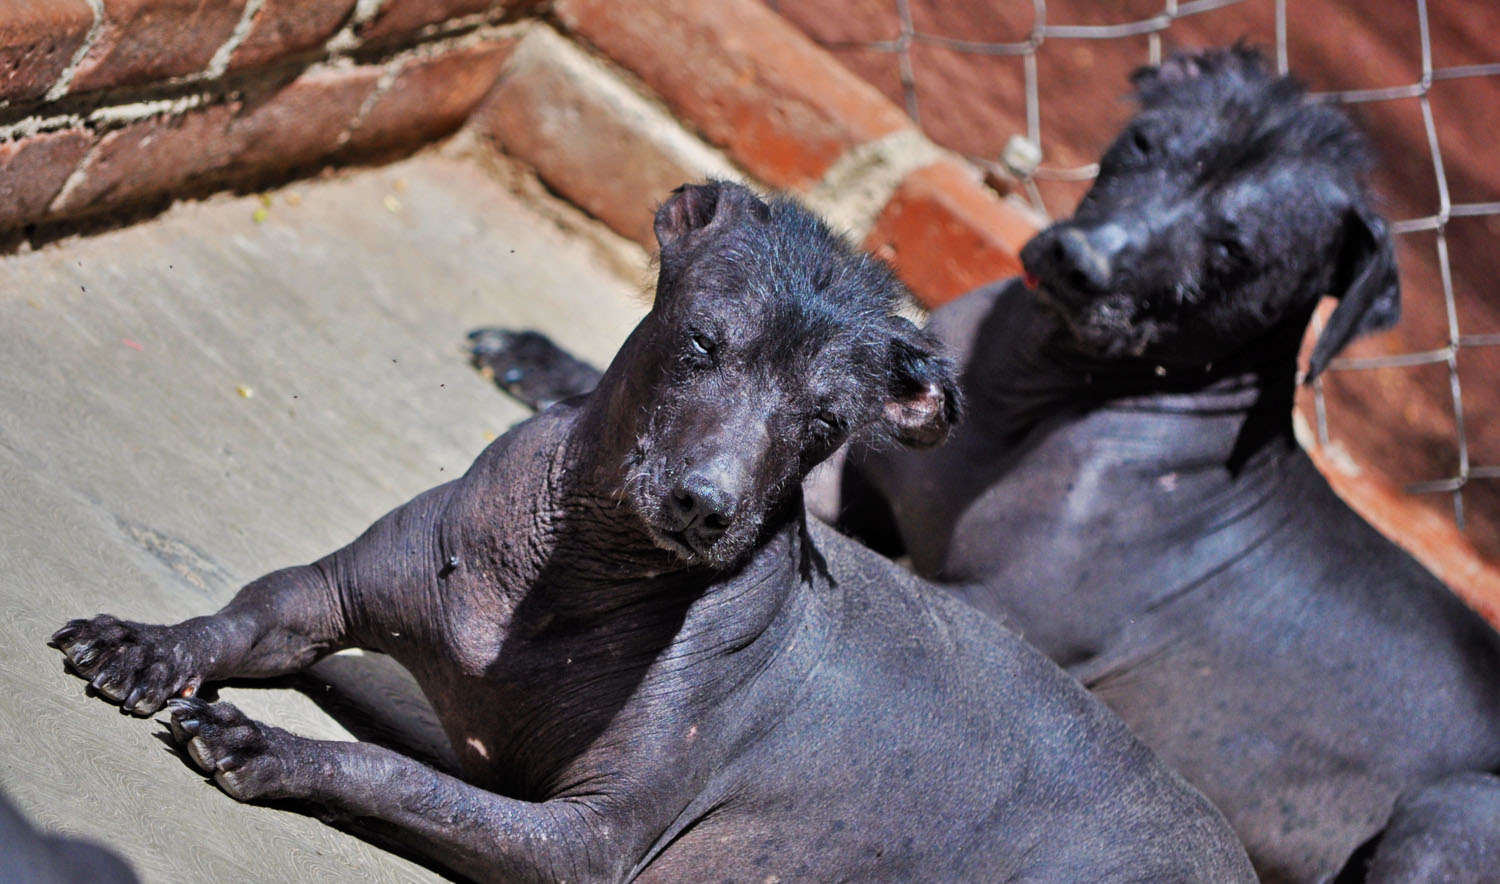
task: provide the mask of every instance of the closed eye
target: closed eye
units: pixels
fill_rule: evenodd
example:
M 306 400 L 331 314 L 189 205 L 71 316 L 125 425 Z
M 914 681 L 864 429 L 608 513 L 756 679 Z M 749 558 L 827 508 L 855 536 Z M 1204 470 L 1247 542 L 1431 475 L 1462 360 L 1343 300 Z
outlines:
M 1149 138 L 1138 130 L 1134 130 L 1130 133 L 1123 136 L 1108 148 L 1100 159 L 1100 179 L 1106 179 L 1111 175 L 1121 171 L 1137 169 L 1146 166 L 1150 148 Z M 1090 194 L 1095 191 L 1091 187 Z
M 1142 127 L 1137 127 L 1130 133 L 1130 144 L 1132 149 L 1140 158 L 1145 159 L 1150 157 L 1154 150 L 1153 142 L 1147 132 Z
M 844 424 L 841 418 L 829 409 L 821 409 L 812 416 L 809 423 L 812 430 L 820 436 L 832 436 L 843 432 Z

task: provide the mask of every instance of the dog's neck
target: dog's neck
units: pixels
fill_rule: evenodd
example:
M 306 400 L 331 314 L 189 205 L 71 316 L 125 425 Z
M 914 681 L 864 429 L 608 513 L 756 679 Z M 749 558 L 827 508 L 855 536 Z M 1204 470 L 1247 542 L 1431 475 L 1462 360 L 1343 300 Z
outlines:
M 739 707 L 733 698 L 767 689 L 757 680 L 767 671 L 783 682 L 801 663 L 790 651 L 807 643 L 801 636 L 819 623 L 811 618 L 806 563 L 812 552 L 803 518 L 782 522 L 735 567 L 720 570 L 684 565 L 671 552 L 647 550 L 627 561 L 612 553 L 614 563 L 626 566 L 611 577 L 590 565 L 580 570 L 577 557 L 557 556 L 558 574 L 545 574 L 529 591 L 488 674 L 508 680 L 510 696 L 499 745 L 511 748 L 495 758 L 491 772 L 496 786 L 532 800 L 618 782 L 618 759 L 598 748 L 627 741 L 645 758 L 687 752 L 700 724 L 707 738 L 726 740 L 740 722 L 716 722 L 714 710 Z M 558 697 L 586 697 L 598 706 L 584 713 L 559 714 Z M 658 573 L 639 567 L 657 552 L 664 569 Z M 552 661 L 546 680 L 534 679 L 537 661 Z M 694 780 L 693 762 L 683 761 L 684 781 Z M 515 659 L 512 671 L 500 666 Z M 572 665 L 557 667 L 558 657 Z
M 1212 364 L 1177 364 L 1145 357 L 1101 357 L 1080 346 L 1048 308 L 1013 290 L 1001 299 L 980 333 L 963 380 L 975 415 L 982 415 L 988 432 L 1017 440 L 1038 427 L 1098 410 L 1179 416 L 1199 429 L 1183 431 L 1172 447 L 1194 462 L 1218 456 L 1235 472 L 1268 445 L 1292 441 L 1291 413 L 1296 385 L 1295 359 L 1302 324 L 1290 322 L 1228 358 Z
M 471 608 L 503 612 L 497 644 L 479 650 L 487 676 L 504 684 L 505 714 L 483 726 L 491 730 L 482 774 L 493 788 L 532 798 L 615 776 L 606 756 L 593 750 L 629 732 L 635 741 L 684 736 L 665 726 L 670 705 L 672 720 L 686 729 L 737 692 L 754 689 L 749 680 L 786 657 L 785 650 L 808 626 L 811 590 L 826 581 L 808 531 L 798 485 L 768 521 L 760 543 L 732 568 L 718 569 L 691 565 L 653 543 L 641 522 L 616 495 L 603 461 L 593 453 L 599 432 L 585 419 L 587 404 L 559 405 L 512 432 L 523 434 L 506 456 L 535 458 L 537 479 L 500 489 L 515 523 L 461 538 L 454 545 L 467 567 L 504 569 L 505 596 Z M 596 697 L 596 706 L 582 714 L 559 715 L 558 697 Z M 647 755 L 661 748 L 642 744 Z M 554 430 L 567 431 L 554 442 Z

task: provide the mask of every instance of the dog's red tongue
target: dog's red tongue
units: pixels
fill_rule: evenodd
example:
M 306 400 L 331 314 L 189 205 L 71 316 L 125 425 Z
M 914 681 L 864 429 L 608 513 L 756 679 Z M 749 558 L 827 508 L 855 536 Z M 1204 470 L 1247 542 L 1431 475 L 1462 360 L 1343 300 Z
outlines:
M 1028 289 L 1035 290 L 1039 284 L 1039 279 L 1033 274 L 1029 272 L 1025 272 L 1023 275 L 1023 283 Z

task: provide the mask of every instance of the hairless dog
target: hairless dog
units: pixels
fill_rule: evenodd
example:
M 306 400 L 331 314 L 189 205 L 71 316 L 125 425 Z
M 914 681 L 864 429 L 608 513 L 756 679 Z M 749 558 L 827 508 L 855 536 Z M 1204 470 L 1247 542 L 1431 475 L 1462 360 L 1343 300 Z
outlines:
M 805 517 L 799 481 L 852 434 L 919 446 L 942 442 L 959 413 L 952 375 L 924 333 L 890 311 L 900 288 L 885 266 L 855 251 L 794 202 L 761 199 L 739 185 L 684 186 L 657 213 L 661 267 L 655 303 L 589 396 L 560 403 L 494 441 L 462 478 L 421 495 L 327 558 L 252 581 L 220 613 L 162 627 L 104 617 L 70 622 L 53 637 L 72 667 L 127 710 L 146 715 L 168 702 L 174 736 L 227 793 L 242 800 L 300 798 L 372 826 L 448 868 L 484 881 L 1253 882 L 1251 866 L 1219 813 L 1130 734 L 1117 717 L 1056 666 L 992 620 Z M 416 675 L 464 765 L 459 779 L 372 744 L 308 740 L 194 696 L 205 681 L 284 674 L 349 645 L 388 652 Z
M 907 551 L 916 569 L 1004 620 L 1077 676 L 1226 813 L 1266 882 L 1395 881 L 1500 882 L 1500 638 L 1439 581 L 1340 502 L 1294 441 L 1291 414 L 1299 343 L 1322 294 L 1340 299 L 1311 353 L 1309 380 L 1356 334 L 1394 324 L 1400 301 L 1388 225 L 1369 207 L 1365 145 L 1339 111 L 1306 98 L 1295 82 L 1270 75 L 1255 52 L 1237 49 L 1180 57 L 1135 75 L 1139 111 L 1101 159 L 1099 177 L 1072 216 L 1037 235 L 1021 253 L 1028 278 L 989 285 L 935 312 L 929 325 L 960 362 L 970 419 L 943 450 L 925 453 L 878 450 L 852 454 L 844 511 L 854 532 Z
M 1103 157 L 1098 179 L 1072 218 L 1043 231 L 1022 252 L 1029 279 L 989 285 L 935 312 L 929 326 L 959 359 L 971 417 L 948 446 L 931 452 L 854 449 L 842 484 L 817 509 L 886 554 L 907 553 L 915 569 L 1008 623 L 1082 679 L 1227 813 L 1267 882 L 1403 881 L 1500 882 L 1500 656 L 1495 633 L 1434 578 L 1339 502 L 1293 441 L 1290 417 L 1299 342 L 1321 293 L 1341 299 L 1310 358 L 1309 380 L 1358 333 L 1394 324 L 1400 304 L 1387 224 L 1368 206 L 1365 145 L 1340 113 L 1308 100 L 1294 81 L 1270 76 L 1256 53 L 1237 49 L 1182 56 L 1135 75 L 1140 111 Z M 516 339 L 486 329 L 474 335 L 475 355 L 511 393 L 532 402 L 590 388 L 598 375 L 531 334 Z

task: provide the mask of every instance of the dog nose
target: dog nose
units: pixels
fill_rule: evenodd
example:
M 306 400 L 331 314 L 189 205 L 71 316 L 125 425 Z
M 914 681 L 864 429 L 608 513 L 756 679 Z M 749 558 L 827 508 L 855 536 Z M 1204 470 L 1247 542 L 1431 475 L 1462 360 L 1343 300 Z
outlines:
M 704 541 L 710 542 L 723 534 L 731 522 L 737 501 L 733 495 L 704 473 L 693 473 L 681 480 L 669 495 L 669 509 L 677 530 L 684 531 L 692 530 L 695 536 Z
M 1067 228 L 1060 233 L 1055 242 L 1055 260 L 1059 269 L 1066 277 L 1070 283 L 1097 290 L 1106 288 L 1111 278 L 1111 254 L 1099 245 L 1083 230 L 1076 228 Z
M 1128 244 L 1129 237 L 1120 225 L 1111 223 L 1090 227 L 1066 221 L 1044 231 L 1023 249 L 1021 257 L 1028 274 L 1045 282 L 1050 280 L 1062 284 L 1064 288 L 1084 292 L 1105 290 L 1110 286 L 1118 261 Z

